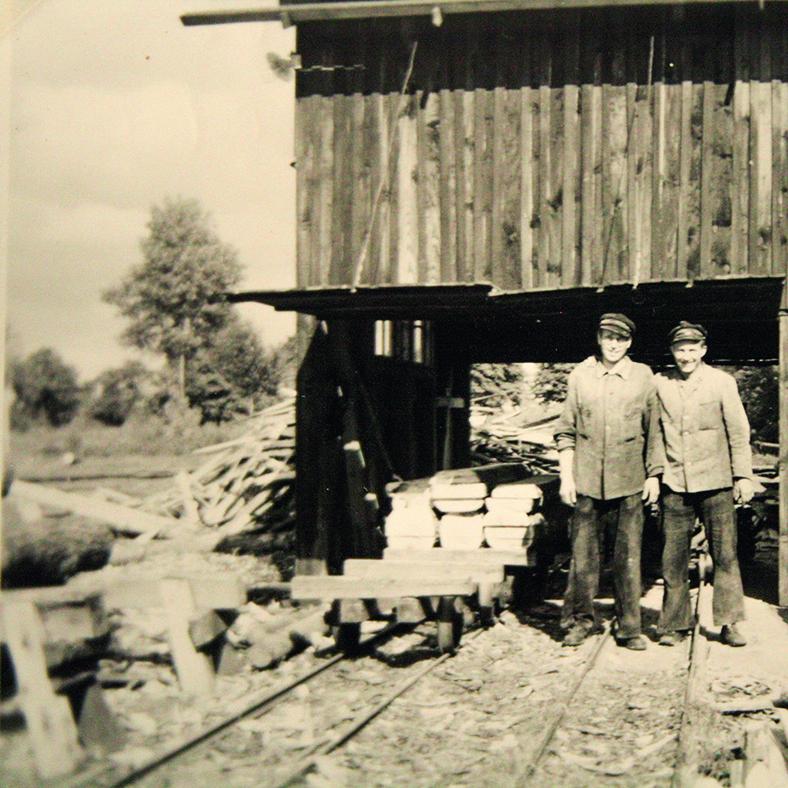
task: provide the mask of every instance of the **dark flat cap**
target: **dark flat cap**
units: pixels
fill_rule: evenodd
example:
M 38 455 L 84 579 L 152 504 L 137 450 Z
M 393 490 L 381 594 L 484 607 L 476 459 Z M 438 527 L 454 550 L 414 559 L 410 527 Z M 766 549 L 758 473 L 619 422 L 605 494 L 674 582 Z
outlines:
M 636 329 L 635 323 L 625 315 L 620 313 L 606 313 L 601 316 L 599 323 L 598 330 L 607 330 L 628 338 L 632 337 Z
M 668 335 L 669 344 L 674 344 L 683 341 L 701 342 L 706 340 L 708 333 L 705 327 L 699 324 L 694 324 L 687 321 L 682 321 L 670 331 Z

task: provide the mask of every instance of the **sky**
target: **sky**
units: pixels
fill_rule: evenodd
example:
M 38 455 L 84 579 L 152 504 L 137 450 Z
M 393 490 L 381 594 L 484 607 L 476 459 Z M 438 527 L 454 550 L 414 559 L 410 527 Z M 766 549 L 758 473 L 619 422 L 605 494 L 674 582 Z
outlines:
M 7 106 L 0 135 L 0 172 L 4 180 L 0 202 L 0 250 L 4 255 L 9 352 L 25 355 L 45 346 L 54 348 L 87 381 L 101 371 L 140 356 L 117 341 L 125 325 L 116 308 L 102 302 L 101 293 L 141 260 L 140 245 L 152 207 L 170 196 L 195 197 L 210 214 L 219 237 L 237 249 L 246 274 L 241 288 L 287 288 L 295 285 L 295 174 L 293 160 L 294 82 L 274 75 L 267 62 L 268 51 L 286 57 L 294 48 L 294 29 L 283 30 L 279 23 L 255 23 L 185 28 L 178 19 L 182 12 L 213 9 L 224 4 L 215 0 L 10 0 L 0 19 L 0 107 Z M 253 322 L 268 348 L 294 333 L 295 318 L 260 305 L 243 305 L 241 314 Z

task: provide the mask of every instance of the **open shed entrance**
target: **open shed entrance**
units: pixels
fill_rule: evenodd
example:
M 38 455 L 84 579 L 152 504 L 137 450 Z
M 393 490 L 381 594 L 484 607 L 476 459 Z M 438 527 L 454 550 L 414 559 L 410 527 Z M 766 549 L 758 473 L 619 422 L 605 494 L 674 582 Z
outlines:
M 512 362 L 575 363 L 595 351 L 595 329 L 601 312 L 624 311 L 639 325 L 633 357 L 658 368 L 669 361 L 666 332 L 682 318 L 704 323 L 710 333 L 708 361 L 713 364 L 780 364 L 780 453 L 783 478 L 788 450 L 788 303 L 784 299 L 784 276 L 675 283 L 525 292 L 501 292 L 486 284 L 313 288 L 289 291 L 244 293 L 231 298 L 235 301 L 257 301 L 304 314 L 299 328 L 300 360 L 297 417 L 297 500 L 299 573 L 338 568 L 345 557 L 378 555 L 381 543 L 376 530 L 388 480 L 424 477 L 438 469 L 471 465 L 470 386 L 472 364 Z M 788 604 L 788 487 L 781 477 L 780 502 L 780 601 Z

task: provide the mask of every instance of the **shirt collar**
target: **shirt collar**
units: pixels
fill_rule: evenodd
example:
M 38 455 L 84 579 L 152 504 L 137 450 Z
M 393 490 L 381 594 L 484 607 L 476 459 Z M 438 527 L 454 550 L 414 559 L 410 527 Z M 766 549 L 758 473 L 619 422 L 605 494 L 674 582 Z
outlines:
M 596 366 L 596 377 L 600 379 L 606 374 L 611 375 L 617 375 L 624 380 L 628 380 L 632 366 L 632 362 L 629 356 L 625 356 L 612 368 L 608 370 L 601 361 L 601 359 L 597 359 Z

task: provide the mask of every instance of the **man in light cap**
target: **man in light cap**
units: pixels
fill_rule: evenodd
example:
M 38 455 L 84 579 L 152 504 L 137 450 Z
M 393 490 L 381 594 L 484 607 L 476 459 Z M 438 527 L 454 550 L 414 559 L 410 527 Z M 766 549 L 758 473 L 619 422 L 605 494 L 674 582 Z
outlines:
M 614 573 L 617 643 L 635 651 L 647 648 L 641 633 L 640 597 L 641 591 L 641 543 L 645 503 L 655 503 L 659 495 L 660 455 L 659 412 L 652 372 L 646 365 L 632 362 L 628 355 L 636 325 L 625 315 L 607 312 L 599 321 L 597 338 L 600 354 L 583 360 L 569 375 L 567 397 L 554 434 L 559 452 L 562 500 L 574 508 L 571 524 L 572 558 L 561 623 L 568 630 L 563 645 L 578 646 L 596 627 L 592 602 L 598 590 L 603 538 L 607 529 L 614 542 Z
M 692 626 L 688 578 L 690 541 L 696 516 L 702 518 L 714 565 L 713 617 L 715 626 L 721 626 L 721 641 L 731 646 L 744 646 L 747 642 L 735 624 L 744 618 L 742 586 L 736 551 L 737 534 L 734 501 L 748 503 L 753 495 L 749 424 L 733 376 L 705 365 L 707 331 L 703 326 L 683 321 L 670 331 L 668 339 L 677 368 L 656 376 L 660 407 L 660 420 L 665 452 L 662 501 L 664 538 L 662 565 L 664 584 L 663 606 L 659 623 L 660 644 L 670 646 L 677 644 Z

